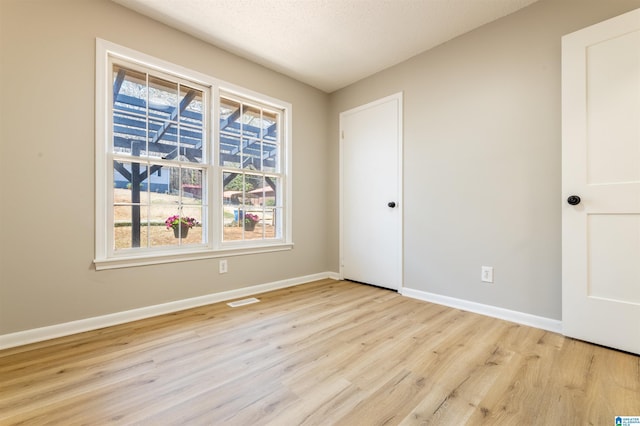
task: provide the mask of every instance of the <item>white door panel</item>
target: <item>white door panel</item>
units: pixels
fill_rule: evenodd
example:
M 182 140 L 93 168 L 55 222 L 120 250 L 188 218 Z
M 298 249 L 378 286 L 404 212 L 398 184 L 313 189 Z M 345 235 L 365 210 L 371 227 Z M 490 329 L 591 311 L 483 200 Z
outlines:
M 587 63 L 587 96 L 586 100 L 587 116 L 587 168 L 589 184 L 606 184 L 636 182 L 640 181 L 640 105 L 640 80 L 637 73 L 640 68 L 640 56 L 638 52 L 640 44 L 640 31 L 634 31 L 587 47 L 586 55 Z
M 398 290 L 402 280 L 402 211 L 400 179 L 401 171 L 401 95 L 395 95 L 340 114 L 341 204 L 340 208 L 341 262 L 341 274 L 343 278 Z M 389 203 L 395 203 L 395 207 L 389 207 Z
M 562 89 L 563 93 L 563 195 L 565 199 L 574 194 L 581 197 L 580 205 L 563 205 L 563 331 L 569 336 L 640 354 L 640 9 L 563 37 Z
M 588 241 L 587 262 L 588 268 L 587 275 L 589 277 L 588 296 L 619 302 L 624 302 L 636 304 L 640 303 L 640 248 L 640 215 L 598 214 L 589 214 L 587 218 L 587 229 Z M 622 257 L 619 252 L 626 253 Z M 617 247 L 611 251 L 610 247 Z M 638 232 L 629 232 L 634 230 Z

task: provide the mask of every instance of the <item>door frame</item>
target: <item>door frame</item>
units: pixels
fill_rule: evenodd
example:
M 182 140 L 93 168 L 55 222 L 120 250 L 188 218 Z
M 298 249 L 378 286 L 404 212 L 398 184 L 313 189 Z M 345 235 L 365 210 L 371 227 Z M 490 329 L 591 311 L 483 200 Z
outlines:
M 404 268 L 404 236 L 403 231 L 404 227 L 403 176 L 403 92 L 397 92 L 397 93 L 375 100 L 351 109 L 344 111 L 339 114 L 339 278 L 344 279 L 343 249 L 344 227 L 344 201 L 343 203 L 344 190 L 343 186 L 344 180 L 343 130 L 343 117 L 392 101 L 396 101 L 398 106 L 397 123 L 398 134 L 397 135 L 397 168 L 398 172 L 397 181 L 397 190 L 396 209 L 398 209 L 399 220 L 396 228 L 396 232 L 399 237 L 397 250 L 398 256 L 395 274 L 397 276 L 398 288 L 394 290 L 400 293 L 404 285 L 404 278 L 403 274 Z

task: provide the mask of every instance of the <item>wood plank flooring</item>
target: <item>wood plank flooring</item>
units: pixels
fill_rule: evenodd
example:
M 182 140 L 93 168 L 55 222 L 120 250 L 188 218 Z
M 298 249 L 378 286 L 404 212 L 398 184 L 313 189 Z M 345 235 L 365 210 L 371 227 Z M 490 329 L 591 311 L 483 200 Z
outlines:
M 393 292 L 353 283 L 325 280 L 259 295 L 260 303 L 233 308 L 221 303 L 16 348 L 0 351 L 0 425 L 41 424 L 245 425 L 586 425 L 613 425 L 615 415 L 640 416 L 640 358 L 545 331 L 400 296 Z

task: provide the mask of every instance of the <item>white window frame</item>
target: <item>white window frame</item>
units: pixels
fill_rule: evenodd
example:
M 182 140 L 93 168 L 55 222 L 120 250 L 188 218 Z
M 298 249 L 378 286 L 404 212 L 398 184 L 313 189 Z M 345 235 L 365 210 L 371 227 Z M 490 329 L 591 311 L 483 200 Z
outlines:
M 247 175 L 276 178 L 279 182 L 285 182 L 287 178 L 287 174 L 283 168 L 280 159 L 277 160 L 278 166 L 275 171 L 256 170 L 247 168 L 222 165 L 217 157 L 217 176 L 222 183 L 224 173 L 235 173 Z M 244 107 L 250 107 L 276 113 L 279 117 L 278 124 L 278 129 L 282 128 L 284 113 L 281 108 L 276 108 L 272 105 L 267 105 L 252 99 L 248 99 L 237 93 L 233 93 L 226 90 L 221 89 L 219 99 L 225 98 L 233 102 L 237 102 Z M 222 247 L 235 247 L 253 243 L 256 241 L 252 236 L 246 240 L 222 240 Z M 281 214 L 277 214 L 278 228 L 284 228 L 284 221 Z M 282 202 L 282 206 L 286 206 L 286 193 L 282 193 L 283 184 L 281 183 L 280 187 Z M 283 145 L 279 139 L 277 143 L 278 149 L 278 157 L 280 157 Z M 247 212 L 256 211 L 260 213 L 260 208 L 254 208 L 243 206 L 247 208 Z M 218 129 L 218 137 L 225 133 L 222 129 Z M 268 209 L 263 205 L 262 214 L 265 214 Z M 220 232 L 224 232 L 221 222 L 220 224 Z M 279 136 L 278 139 L 282 137 L 282 132 L 278 131 Z M 239 137 L 243 138 L 241 130 Z M 276 207 L 277 211 L 282 208 Z
M 96 195 L 95 206 L 95 256 L 94 263 L 97 270 L 136 266 L 287 250 L 293 248 L 292 235 L 291 145 L 292 125 L 292 108 L 290 103 L 263 95 L 186 68 L 101 39 L 96 39 L 96 92 L 95 145 L 96 153 L 95 172 Z M 112 114 L 108 105 L 112 89 L 111 58 L 141 66 L 149 70 L 168 74 L 210 88 L 208 127 L 206 133 L 208 137 L 206 153 L 207 159 L 207 185 L 208 223 L 204 244 L 195 246 L 168 247 L 117 251 L 113 251 L 113 169 L 111 151 Z M 220 91 L 226 94 L 234 95 L 282 111 L 282 121 L 280 130 L 280 156 L 283 196 L 283 214 L 281 238 L 277 239 L 247 240 L 235 242 L 222 242 L 222 202 L 221 167 L 218 160 L 219 116 Z

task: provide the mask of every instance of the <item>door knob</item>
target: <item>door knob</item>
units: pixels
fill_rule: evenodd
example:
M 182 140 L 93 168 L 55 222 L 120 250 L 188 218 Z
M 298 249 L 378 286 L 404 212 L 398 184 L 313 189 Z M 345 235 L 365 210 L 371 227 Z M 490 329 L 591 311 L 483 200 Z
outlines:
M 567 200 L 568 204 L 573 205 L 577 205 L 581 202 L 581 198 L 579 196 L 575 195 L 570 195 Z
M 388 203 L 388 207 L 393 208 L 395 208 L 396 204 L 396 203 L 392 201 Z

